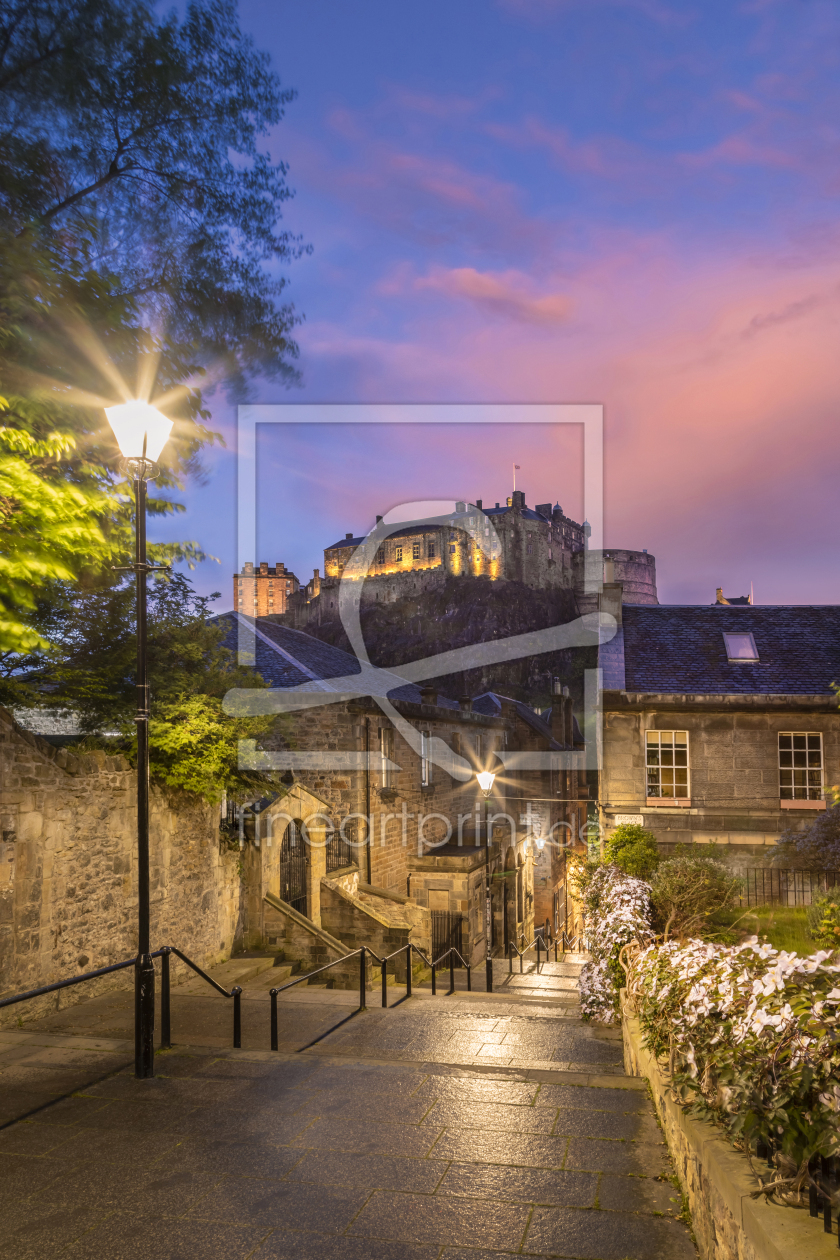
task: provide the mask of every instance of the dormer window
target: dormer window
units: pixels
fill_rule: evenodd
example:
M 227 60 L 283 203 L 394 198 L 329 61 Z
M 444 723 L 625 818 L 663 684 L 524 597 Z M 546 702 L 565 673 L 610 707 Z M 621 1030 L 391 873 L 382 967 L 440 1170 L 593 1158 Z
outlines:
M 727 654 L 729 663 L 755 663 L 760 661 L 752 633 L 723 633 Z

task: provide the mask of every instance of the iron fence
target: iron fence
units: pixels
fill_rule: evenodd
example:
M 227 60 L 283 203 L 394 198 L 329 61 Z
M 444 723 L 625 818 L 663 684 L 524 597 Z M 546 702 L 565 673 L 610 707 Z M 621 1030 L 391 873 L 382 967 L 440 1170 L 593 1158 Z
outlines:
M 340 830 L 335 830 L 326 846 L 326 869 L 328 873 L 350 866 L 357 865 L 356 851 L 349 841 L 341 836 Z
M 795 907 L 810 905 L 819 893 L 840 886 L 840 871 L 816 871 L 791 868 L 749 868 L 742 872 L 745 883 L 740 899 L 742 905 L 752 906 L 772 904 Z
M 432 958 L 437 959 L 445 952 L 451 949 L 460 951 L 462 943 L 462 932 L 463 914 L 439 910 L 431 910 L 432 943 Z

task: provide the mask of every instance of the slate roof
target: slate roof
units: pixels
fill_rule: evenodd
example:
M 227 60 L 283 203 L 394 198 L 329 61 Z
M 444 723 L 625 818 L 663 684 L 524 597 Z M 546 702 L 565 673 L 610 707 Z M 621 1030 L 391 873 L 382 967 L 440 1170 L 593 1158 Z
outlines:
M 558 750 L 563 749 L 563 745 L 554 740 L 549 723 L 523 702 L 518 701 L 491 691 L 484 693 L 473 700 L 472 711 L 488 716 L 500 716 L 502 712 L 502 701 L 507 700 L 514 705 L 519 715 L 535 732 L 548 741 L 549 749 Z
M 703 606 L 625 605 L 623 609 L 623 635 L 604 649 L 605 687 L 640 693 L 830 695 L 832 682 L 840 679 L 840 606 Z M 758 663 L 729 663 L 723 633 L 753 633 L 759 659 Z M 623 636 L 623 661 L 619 658 Z
M 327 644 L 311 635 L 288 627 L 266 618 L 251 619 L 237 613 L 227 613 L 214 620 L 229 626 L 223 644 L 232 652 L 241 647 L 255 655 L 254 667 L 271 687 L 286 688 L 308 691 L 343 691 L 340 686 L 331 687 L 331 680 L 354 677 L 358 679 L 358 685 L 352 688 L 358 695 L 375 694 L 387 695 L 392 699 L 421 704 L 421 688 L 414 683 L 403 682 L 399 675 L 386 670 L 374 671 L 360 662 L 353 654 Z M 456 710 L 460 708 L 456 702 L 439 695 L 438 706 Z M 372 677 L 369 685 L 367 677 L 369 672 Z

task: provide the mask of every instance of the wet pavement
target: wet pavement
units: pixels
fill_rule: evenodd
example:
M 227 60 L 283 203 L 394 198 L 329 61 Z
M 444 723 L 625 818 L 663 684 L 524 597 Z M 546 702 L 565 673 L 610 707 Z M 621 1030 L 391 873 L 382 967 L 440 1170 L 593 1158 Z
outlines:
M 135 1082 L 122 995 L 98 998 L 20 1028 L 0 1030 L 0 1196 L 4 1221 L 0 1257 L 33 1260 L 60 1255 L 71 1260 L 240 1260 L 316 1260 L 481 1260 L 513 1254 L 604 1260 L 693 1260 L 695 1255 L 665 1147 L 643 1082 L 623 1076 L 619 1035 L 576 1018 L 559 962 L 554 973 L 531 974 L 532 987 L 503 985 L 497 993 L 391 995 L 396 1005 L 354 1013 L 355 994 L 299 987 L 280 1002 L 281 1051 L 224 1049 L 231 1003 L 174 991 L 175 1039 L 181 1022 L 192 1040 L 157 1056 L 155 1081 Z M 249 1003 L 252 1036 L 261 1033 L 267 998 L 256 994 Z M 201 1039 L 214 1020 L 217 1045 Z

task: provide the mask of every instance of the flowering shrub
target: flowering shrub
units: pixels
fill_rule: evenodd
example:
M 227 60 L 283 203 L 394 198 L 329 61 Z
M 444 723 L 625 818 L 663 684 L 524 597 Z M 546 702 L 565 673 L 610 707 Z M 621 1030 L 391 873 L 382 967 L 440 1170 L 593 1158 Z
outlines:
M 619 990 L 624 983 L 624 970 L 620 961 L 621 950 L 634 940 L 645 946 L 652 938 L 650 920 L 649 885 L 611 865 L 597 867 L 587 881 L 584 896 L 584 910 L 587 944 L 592 960 L 582 968 L 579 982 L 582 1012 L 585 1018 L 595 1018 L 607 1023 L 612 1022 L 618 1011 Z
M 699 941 L 645 948 L 630 964 L 627 991 L 638 1012 L 646 1044 L 659 1058 L 668 1055 L 674 1093 L 692 1114 L 721 1123 L 734 1144 L 749 1151 L 754 1140 L 773 1148 L 778 1175 L 762 1187 L 786 1202 L 801 1202 L 807 1194 L 810 1160 L 817 1154 L 828 1157 L 840 1153 L 840 968 L 827 950 L 806 958 L 777 950 L 755 937 L 740 945 L 726 948 Z

